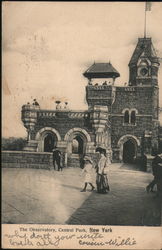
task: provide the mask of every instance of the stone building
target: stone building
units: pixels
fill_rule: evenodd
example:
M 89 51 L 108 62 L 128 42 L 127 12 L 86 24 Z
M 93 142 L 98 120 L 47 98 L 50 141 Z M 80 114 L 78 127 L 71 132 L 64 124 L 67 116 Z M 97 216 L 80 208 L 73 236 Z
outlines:
M 159 96 L 158 77 L 159 61 L 154 49 L 151 38 L 139 38 L 135 49 L 129 63 L 129 83 L 121 86 L 115 86 L 115 79 L 120 76 L 116 69 L 109 63 L 94 63 L 83 75 L 87 78 L 88 82 L 85 90 L 88 109 L 84 111 L 78 111 L 65 109 L 47 110 L 40 109 L 39 106 L 26 104 L 22 106 L 22 120 L 28 132 L 28 141 L 24 150 L 28 151 L 47 152 L 51 152 L 55 145 L 64 153 L 64 161 L 65 165 L 74 164 L 86 154 L 94 155 L 96 147 L 100 146 L 104 147 L 111 156 L 113 161 L 117 161 L 132 162 L 138 158 L 144 153 L 150 155 L 153 149 L 158 148 L 159 140 Z

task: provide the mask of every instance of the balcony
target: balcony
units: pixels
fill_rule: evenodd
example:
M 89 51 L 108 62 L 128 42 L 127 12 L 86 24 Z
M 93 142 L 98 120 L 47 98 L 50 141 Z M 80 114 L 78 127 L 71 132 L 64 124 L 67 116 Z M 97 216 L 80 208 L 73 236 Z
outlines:
M 54 118 L 52 117 L 59 118 L 66 118 L 77 119 L 81 119 L 85 117 L 85 118 L 88 117 L 88 112 L 84 110 L 77 111 L 65 110 L 40 110 L 38 113 L 38 117 L 41 118 Z

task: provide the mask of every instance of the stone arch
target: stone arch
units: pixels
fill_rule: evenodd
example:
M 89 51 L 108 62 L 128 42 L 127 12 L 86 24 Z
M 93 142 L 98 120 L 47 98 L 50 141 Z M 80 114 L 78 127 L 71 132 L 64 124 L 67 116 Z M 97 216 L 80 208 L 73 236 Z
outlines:
M 54 138 L 54 135 L 56 139 L 55 144 L 56 146 L 56 142 L 57 144 L 60 140 L 61 142 L 61 137 L 58 131 L 55 129 L 51 127 L 45 127 L 41 129 L 37 132 L 35 139 L 38 141 L 38 147 L 37 151 L 42 152 L 44 151 L 44 141 L 47 135 L 51 135 L 49 134 L 53 135 Z
M 119 148 L 121 145 L 122 144 L 128 140 L 129 139 L 134 139 L 139 147 L 140 145 L 140 141 L 136 136 L 129 134 L 125 135 L 124 135 L 119 139 L 118 144 Z
M 130 108 L 132 109 L 126 108 L 122 110 L 122 114 L 126 113 L 125 112 L 125 111 L 129 111 L 130 114 L 132 111 L 135 111 L 136 114 L 138 114 L 138 110 L 135 108 Z
M 64 137 L 64 140 L 67 144 L 67 151 L 68 157 L 72 157 L 70 156 L 73 155 L 73 140 L 77 138 L 76 137 L 79 139 L 80 138 L 79 142 L 80 141 L 82 141 L 82 145 L 83 149 L 81 154 L 80 155 L 80 156 L 85 154 L 86 152 L 87 154 L 87 151 L 89 147 L 89 146 L 92 142 L 91 143 L 91 138 L 87 131 L 84 129 L 76 127 L 77 128 L 73 128 L 68 131 Z
M 125 135 L 124 135 L 119 139 L 118 143 L 119 151 L 119 158 L 122 162 L 123 160 L 123 147 L 126 142 L 130 140 L 135 144 L 136 150 L 136 156 L 137 154 L 137 147 L 141 146 L 140 145 L 140 141 L 136 136 L 129 134 Z
M 35 139 L 38 140 L 39 140 L 43 132 L 48 131 L 49 131 L 53 132 L 56 136 L 58 141 L 61 141 L 61 137 L 58 131 L 55 129 L 51 127 L 45 127 L 41 129 L 37 132 Z
M 71 129 L 66 133 L 64 137 L 64 141 L 68 141 L 71 135 L 75 133 L 75 132 L 79 132 L 85 136 L 87 140 L 87 142 L 91 142 L 91 138 L 87 131 L 85 129 L 79 128 L 75 128 Z
M 135 108 L 131 108 L 130 110 L 130 114 L 132 111 L 135 111 L 136 114 L 138 114 L 138 110 Z
M 127 111 L 129 112 L 129 108 L 125 108 L 122 110 L 122 114 L 126 113 L 124 112 Z

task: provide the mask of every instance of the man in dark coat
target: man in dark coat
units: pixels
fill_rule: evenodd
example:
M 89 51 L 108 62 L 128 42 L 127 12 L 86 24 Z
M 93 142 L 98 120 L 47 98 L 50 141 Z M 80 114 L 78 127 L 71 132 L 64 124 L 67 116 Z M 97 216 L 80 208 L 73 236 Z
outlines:
M 61 153 L 56 146 L 55 148 L 54 146 L 53 153 L 53 161 L 54 169 L 56 169 L 56 165 L 57 163 L 58 171 L 62 170 L 60 163 L 61 163 Z
M 141 156 L 141 170 L 145 172 L 147 171 L 147 156 L 143 153 Z
M 161 171 L 162 165 L 161 167 L 162 162 L 162 158 L 159 156 L 157 152 L 155 152 L 154 155 L 155 156 L 152 162 L 152 171 L 154 178 L 150 184 L 146 187 L 147 192 L 151 192 L 149 191 L 153 192 L 153 187 L 154 189 L 155 184 L 157 184 L 157 189 L 159 194 L 161 188 L 159 187 L 161 187 L 162 175 L 161 177 L 162 173 L 162 169 Z

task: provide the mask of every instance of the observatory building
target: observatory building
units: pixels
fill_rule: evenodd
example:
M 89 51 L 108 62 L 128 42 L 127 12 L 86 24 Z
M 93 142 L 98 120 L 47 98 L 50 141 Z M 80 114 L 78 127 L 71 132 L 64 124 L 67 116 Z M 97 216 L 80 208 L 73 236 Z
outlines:
M 105 148 L 108 154 L 110 154 L 114 162 L 133 162 L 143 154 L 150 155 L 153 149 L 159 148 L 159 96 L 158 77 L 159 61 L 154 49 L 151 38 L 139 38 L 135 49 L 129 63 L 129 80 L 127 85 L 115 86 L 115 79 L 120 76 L 119 72 L 115 69 L 111 63 L 95 63 L 83 73 L 87 80 L 87 85 L 85 89 L 86 99 L 88 106 L 87 110 L 83 111 L 78 111 L 66 109 L 46 110 L 41 109 L 38 105 L 32 105 L 28 104 L 22 106 L 22 120 L 28 133 L 28 139 L 27 144 L 24 150 L 28 151 L 49 152 L 56 146 L 64 153 L 64 164 L 68 166 L 77 166 L 80 159 L 86 154 L 93 156 L 95 153 L 96 147 L 101 146 Z

